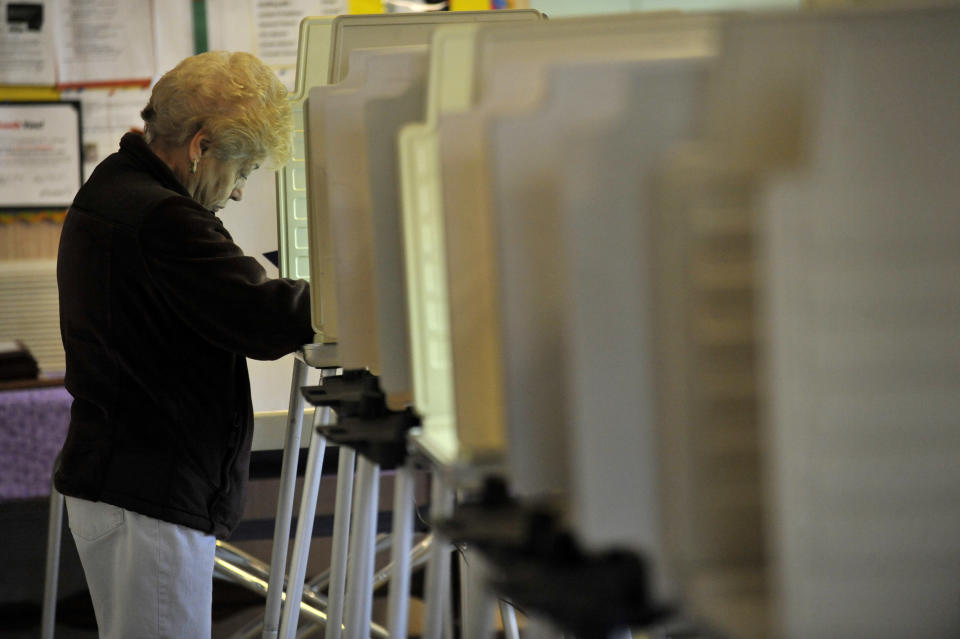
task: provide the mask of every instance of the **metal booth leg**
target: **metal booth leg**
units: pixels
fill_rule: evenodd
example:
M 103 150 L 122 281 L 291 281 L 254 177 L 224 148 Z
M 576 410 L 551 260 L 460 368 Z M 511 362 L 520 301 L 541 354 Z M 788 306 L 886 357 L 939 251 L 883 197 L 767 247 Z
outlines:
M 474 550 L 467 548 L 462 551 L 460 556 L 461 594 L 461 621 L 463 630 L 462 635 L 463 639 L 489 639 L 492 635 L 495 605 L 496 601 L 487 583 L 487 567 L 482 557 Z
M 503 601 L 499 601 L 499 609 L 504 632 L 505 639 L 519 639 L 519 629 L 515 610 L 513 606 Z
M 316 408 L 303 486 L 297 528 L 291 558 L 290 573 L 287 582 L 286 602 L 283 607 L 280 634 L 283 639 L 293 639 L 296 634 L 298 622 L 310 545 L 326 446 L 326 438 L 316 432 L 316 427 L 331 424 L 332 410 L 328 407 Z
M 391 639 L 405 639 L 407 635 L 410 598 L 409 594 L 413 529 L 414 474 L 413 469 L 408 463 L 396 469 L 393 509 L 393 535 L 391 553 L 393 565 L 390 580 L 387 619 L 387 628 Z
M 371 487 L 371 493 L 368 507 L 367 526 L 368 531 L 365 557 L 366 563 L 361 581 L 363 610 L 361 622 L 359 639 L 366 639 L 371 636 L 373 609 L 373 580 L 374 576 L 377 540 L 377 526 L 379 499 L 379 464 L 373 464 L 373 469 Z
M 370 612 L 372 608 L 372 586 L 376 515 L 378 496 L 378 466 L 361 455 L 357 463 L 353 516 L 347 572 L 347 591 L 345 605 L 345 625 L 348 639 L 366 639 L 370 631 Z
M 325 639 L 341 639 L 342 628 L 347 567 L 349 528 L 350 524 L 354 478 L 354 470 L 356 454 L 352 448 L 340 447 L 339 454 L 333 535 L 332 540 L 330 579 L 328 593 L 328 618 L 325 634 Z
M 281 609 L 281 603 L 296 479 L 304 405 L 304 400 L 300 390 L 306 383 L 307 364 L 298 356 L 294 361 L 287 421 L 287 429 L 283 457 L 272 551 L 264 620 L 263 639 L 277 639 Z
M 450 611 L 450 543 L 435 531 L 434 538 L 426 574 L 424 626 L 423 635 L 424 639 L 440 639 L 444 634 L 444 622 L 446 614 Z M 436 472 L 432 477 L 431 494 L 431 519 L 438 520 L 452 515 L 453 497 L 452 492 L 440 478 Z
M 64 497 L 51 485 L 49 509 L 44 591 L 42 611 L 41 634 L 41 639 L 53 639 L 55 627 L 62 528 Z

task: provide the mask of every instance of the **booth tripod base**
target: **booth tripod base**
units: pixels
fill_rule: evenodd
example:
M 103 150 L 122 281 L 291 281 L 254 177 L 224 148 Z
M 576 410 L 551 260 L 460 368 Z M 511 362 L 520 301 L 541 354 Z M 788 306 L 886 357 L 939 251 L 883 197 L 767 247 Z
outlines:
M 362 458 L 354 471 L 355 451 L 349 447 L 340 448 L 331 560 L 326 606 L 315 604 L 289 605 L 291 601 L 304 601 L 312 595 L 304 581 L 323 460 L 327 442 L 323 428 L 332 425 L 334 418 L 330 406 L 315 409 L 297 529 L 290 561 L 290 575 L 284 573 L 293 507 L 293 497 L 304 407 L 302 389 L 305 385 L 308 364 L 318 368 L 324 358 L 311 357 L 314 350 L 305 347 L 295 362 L 291 386 L 288 425 L 281 475 L 281 484 L 262 635 L 263 639 L 292 638 L 297 634 L 299 615 L 303 612 L 314 621 L 325 623 L 325 639 L 338 639 L 345 630 L 351 639 L 384 638 L 387 631 L 370 620 L 371 606 L 357 602 L 357 587 L 346 582 L 347 567 L 365 566 L 373 580 L 373 561 L 376 538 L 375 524 L 363 525 L 363 531 L 351 530 L 350 521 L 360 513 L 371 512 L 356 521 L 376 521 L 376 483 Z M 341 371 L 330 366 L 321 367 L 321 378 L 332 384 L 339 380 Z M 403 555 L 403 562 L 414 561 L 417 553 L 426 553 L 426 548 L 416 548 Z M 364 538 L 362 543 L 355 537 L 361 532 Z M 355 471 L 357 489 L 354 497 Z M 351 542 L 348 553 L 348 534 Z

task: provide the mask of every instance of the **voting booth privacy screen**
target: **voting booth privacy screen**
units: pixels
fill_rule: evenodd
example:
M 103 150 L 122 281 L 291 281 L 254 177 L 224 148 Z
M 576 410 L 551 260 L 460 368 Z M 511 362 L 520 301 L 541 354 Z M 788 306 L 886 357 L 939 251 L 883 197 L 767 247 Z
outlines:
M 656 588 L 736 636 L 948 636 L 958 629 L 956 565 L 960 554 L 960 505 L 952 496 L 960 480 L 953 416 L 960 412 L 960 383 L 950 346 L 960 339 L 958 183 L 951 173 L 960 161 L 956 60 L 960 59 L 960 11 L 944 9 L 799 13 L 795 14 L 647 14 L 545 21 L 536 12 L 323 18 L 303 22 L 295 103 L 298 125 L 296 161 L 279 177 L 281 260 L 285 275 L 311 278 L 317 340 L 332 346 L 330 363 L 378 375 L 390 409 L 412 408 L 422 421 L 412 440 L 418 450 L 457 482 L 496 473 L 519 500 L 554 504 L 588 549 L 626 548 L 650 559 Z

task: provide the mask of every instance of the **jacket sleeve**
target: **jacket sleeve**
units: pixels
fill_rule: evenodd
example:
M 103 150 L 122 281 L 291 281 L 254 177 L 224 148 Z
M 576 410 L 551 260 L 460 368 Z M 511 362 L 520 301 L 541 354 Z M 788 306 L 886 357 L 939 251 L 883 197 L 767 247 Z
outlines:
M 138 238 L 150 283 L 176 314 L 206 340 L 224 349 L 256 359 L 276 359 L 313 340 L 310 316 L 309 285 L 303 280 L 270 279 L 257 260 L 243 254 L 217 217 L 186 198 L 178 196 L 166 200 L 145 218 Z

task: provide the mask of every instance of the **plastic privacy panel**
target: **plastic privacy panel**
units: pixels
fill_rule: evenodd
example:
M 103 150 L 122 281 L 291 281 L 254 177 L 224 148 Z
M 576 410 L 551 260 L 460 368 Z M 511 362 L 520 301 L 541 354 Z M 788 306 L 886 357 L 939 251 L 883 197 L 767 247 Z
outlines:
M 311 87 L 326 84 L 329 73 L 329 58 L 333 18 L 329 17 L 305 18 L 301 24 L 297 64 L 296 87 L 290 98 L 294 121 L 294 156 L 291 162 L 277 173 L 277 200 L 279 243 L 279 265 L 281 276 L 302 279 L 310 279 L 310 260 L 309 255 L 306 147 L 304 127 L 304 102 Z M 313 306 L 313 323 L 319 341 L 335 341 L 335 332 L 324 324 L 317 291 L 311 290 L 311 299 Z
M 427 58 L 425 45 L 357 50 L 352 55 L 351 71 L 341 84 L 314 89 L 309 100 L 311 113 L 321 118 L 322 126 L 311 130 L 311 148 L 322 147 L 327 185 L 314 193 L 324 192 L 336 266 L 337 313 L 350 321 L 341 323 L 338 337 L 343 366 L 350 368 L 367 368 L 381 377 L 381 383 L 398 407 L 409 403 L 409 362 L 398 212 L 386 192 L 395 192 L 396 130 L 404 120 L 422 117 Z M 377 117 L 367 115 L 371 108 Z M 322 135 L 322 141 L 312 134 Z
M 658 16 L 588 19 L 496 27 L 484 25 L 445 28 L 437 32 L 433 45 L 426 123 L 407 126 L 400 135 L 401 179 L 407 225 L 407 255 L 416 404 L 425 418 L 421 444 L 443 459 L 499 459 L 505 447 L 498 326 L 493 315 L 492 253 L 489 237 L 489 208 L 482 137 L 484 120 L 476 114 L 522 109 L 537 101 L 543 92 L 544 70 L 549 64 L 656 57 L 698 56 L 713 50 L 711 18 L 682 19 Z M 658 34 L 659 41 L 680 42 L 675 50 L 645 45 L 644 33 L 674 33 L 674 39 Z M 481 55 L 487 46 L 500 54 Z M 457 352 L 464 365 L 456 366 Z
M 960 503 L 955 497 L 960 483 L 960 441 L 955 422 L 960 406 L 960 380 L 954 355 L 960 340 L 960 219 L 957 215 L 960 188 L 954 174 L 960 158 L 960 126 L 955 107 L 960 101 L 956 60 L 960 59 L 960 12 L 954 10 L 815 22 L 823 61 L 820 74 L 805 85 L 808 126 L 796 168 L 770 179 L 763 199 L 764 289 L 767 309 L 772 451 L 778 580 L 783 637 L 827 635 L 942 637 L 960 633 L 960 583 L 942 567 L 960 567 Z M 742 36 L 745 55 L 755 42 Z M 789 38 L 792 26 L 780 32 Z
M 766 616 L 763 585 L 765 545 L 760 417 L 761 391 L 756 382 L 760 373 L 757 359 L 756 276 L 755 205 L 756 173 L 694 143 L 678 144 L 648 176 L 653 212 L 648 250 L 655 274 L 650 310 L 656 338 L 651 345 L 658 364 L 653 382 L 658 420 L 658 462 L 661 467 L 662 524 L 673 568 L 681 576 L 692 605 L 712 609 L 712 620 L 734 636 L 768 637 L 763 621 Z M 708 583 L 723 583 L 723 587 L 707 590 Z
M 436 127 L 438 112 L 452 100 L 465 109 L 472 94 L 472 66 L 463 62 L 472 59 L 474 25 L 454 25 L 437 30 L 432 41 L 425 122 L 406 124 L 398 136 L 399 172 L 403 225 L 405 271 L 410 332 L 411 364 L 415 404 L 423 422 L 419 444 L 442 464 L 454 465 L 461 456 L 455 426 L 451 347 L 450 342 L 450 307 L 447 294 L 445 231 L 442 205 L 441 178 Z
M 539 19 L 542 14 L 532 9 L 498 11 L 470 11 L 353 15 L 337 16 L 333 26 L 334 31 L 329 80 L 332 84 L 342 79 L 348 74 L 351 51 L 358 49 L 389 46 L 429 44 L 434 30 L 440 26 L 448 24 L 480 22 L 504 22 Z
M 380 347 L 381 384 L 391 408 L 398 409 L 412 401 L 412 388 L 406 282 L 404 268 L 402 223 L 399 190 L 397 141 L 400 128 L 408 122 L 422 120 L 424 115 L 428 61 L 426 46 L 415 55 L 411 55 L 411 72 L 402 84 L 386 95 L 375 97 L 367 102 L 364 113 L 367 142 L 370 199 L 374 236 L 377 312 L 377 340 Z
M 506 443 L 505 403 L 498 387 L 504 387 L 503 360 L 496 361 L 504 342 L 495 332 L 502 326 L 497 320 L 498 290 L 495 271 L 495 242 L 491 237 L 489 190 L 483 189 L 488 164 L 482 139 L 487 125 L 485 117 L 523 107 L 523 98 L 508 107 L 504 96 L 526 96 L 526 101 L 544 93 L 543 80 L 545 67 L 563 64 L 582 64 L 598 61 L 664 59 L 706 56 L 714 51 L 715 19 L 632 16 L 622 24 L 614 20 L 590 19 L 530 26 L 523 35 L 514 29 L 484 32 L 478 36 L 478 104 L 471 112 L 441 114 L 438 126 L 442 164 L 445 171 L 443 202 L 445 210 L 450 210 L 447 220 L 448 253 L 453 257 L 447 268 L 452 299 L 475 299 L 469 308 L 472 315 L 452 313 L 452 336 L 459 439 L 478 449 L 500 447 Z M 468 261 L 482 276 L 468 274 Z M 485 238 L 490 246 L 481 248 L 482 242 L 467 238 Z M 505 66 L 507 58 L 525 62 Z M 457 366 L 458 360 L 472 362 L 471 366 Z M 474 247 L 478 253 L 471 254 L 466 245 Z M 484 176 L 472 181 L 467 176 Z M 539 143 L 549 146 L 548 139 Z
M 506 21 L 538 18 L 541 14 L 534 10 L 510 11 L 447 12 L 423 14 L 353 15 L 304 19 L 301 26 L 296 89 L 291 97 L 295 124 L 295 156 L 293 161 L 278 174 L 278 217 L 281 276 L 315 280 L 311 294 L 314 327 L 318 335 L 318 342 L 336 342 L 337 320 L 334 307 L 332 282 L 334 275 L 328 252 L 311 265 L 310 232 L 308 221 L 310 184 L 316 177 L 309 174 L 306 160 L 304 103 L 311 88 L 339 81 L 347 76 L 350 52 L 357 49 L 404 45 L 428 44 L 433 29 L 442 24 L 481 21 Z
M 670 146 L 694 132 L 695 106 L 702 100 L 707 68 L 703 60 L 646 61 L 616 64 L 559 66 L 549 70 L 550 90 L 542 108 L 526 114 L 492 116 L 487 127 L 498 277 L 497 285 L 503 354 L 503 383 L 511 478 L 520 494 L 544 495 L 560 487 L 573 495 L 571 518 L 589 545 L 635 545 L 658 548 L 656 461 L 651 408 L 648 304 L 650 275 L 645 260 L 647 240 L 645 193 L 635 174 L 646 172 Z M 631 507 L 611 509 L 609 485 L 621 485 Z M 533 460 L 564 459 L 560 468 Z M 608 514 L 596 521 L 593 515 L 601 511 Z
M 957 633 L 957 583 L 941 569 L 960 558 L 960 511 L 943 487 L 960 485 L 955 459 L 960 441 L 950 433 L 958 380 L 944 346 L 958 341 L 956 245 L 960 231 L 952 205 L 960 194 L 947 174 L 960 152 L 956 119 L 949 114 L 958 98 L 951 61 L 957 59 L 960 13 L 952 9 L 909 12 L 864 12 L 738 18 L 724 25 L 701 135 L 667 154 L 658 173 L 654 255 L 658 395 L 667 528 L 689 600 L 732 636 L 948 636 Z
M 336 255 L 335 248 L 336 243 L 330 225 L 330 200 L 331 190 L 328 178 L 328 159 L 325 134 L 327 98 L 335 92 L 355 93 L 365 82 L 367 69 L 366 59 L 377 54 L 377 49 L 355 51 L 354 56 L 357 60 L 354 73 L 337 85 L 318 86 L 311 89 L 304 109 L 307 146 L 306 151 L 310 173 L 308 226 L 310 246 L 310 267 L 312 287 L 313 318 L 315 323 L 321 319 L 327 337 L 339 341 Z

